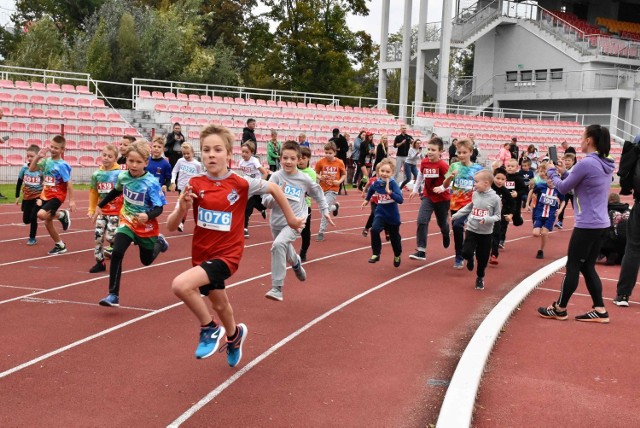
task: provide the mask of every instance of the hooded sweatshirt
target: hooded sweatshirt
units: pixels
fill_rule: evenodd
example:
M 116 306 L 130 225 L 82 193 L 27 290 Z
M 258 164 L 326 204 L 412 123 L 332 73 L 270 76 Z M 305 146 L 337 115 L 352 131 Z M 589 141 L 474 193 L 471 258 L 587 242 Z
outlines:
M 501 217 L 501 205 L 500 198 L 492 188 L 484 192 L 473 191 L 472 202 L 466 205 L 458 211 L 452 216 L 452 220 L 468 215 L 467 222 L 467 230 L 478 234 L 485 235 L 492 234 L 494 223 L 500 221 Z
M 567 194 L 570 190 L 574 190 L 575 216 L 575 228 L 594 229 L 608 228 L 610 224 L 607 207 L 609 193 L 615 164 L 612 158 L 601 158 L 595 153 L 591 153 L 572 167 L 571 174 L 565 173 L 561 179 L 555 167 L 549 168 L 547 174 L 561 194 Z

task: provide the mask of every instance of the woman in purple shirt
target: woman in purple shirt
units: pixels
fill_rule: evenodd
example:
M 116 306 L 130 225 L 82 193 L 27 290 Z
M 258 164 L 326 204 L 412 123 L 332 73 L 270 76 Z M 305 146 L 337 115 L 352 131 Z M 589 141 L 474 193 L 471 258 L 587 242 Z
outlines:
M 602 297 L 602 284 L 594 266 L 604 237 L 610 225 L 607 208 L 607 204 L 614 168 L 614 161 L 609 156 L 611 136 L 608 129 L 599 125 L 589 125 L 582 134 L 581 150 L 586 156 L 573 167 L 569 175 L 565 169 L 563 161 L 559 159 L 557 167 L 548 168 L 548 175 L 559 192 L 563 194 L 573 190 L 575 201 L 575 224 L 569 243 L 565 275 L 558 300 L 548 307 L 542 307 L 537 310 L 543 318 L 563 320 L 567 319 L 567 306 L 570 298 L 577 288 L 580 273 L 582 273 L 593 302 L 593 309 L 585 314 L 574 317 L 578 321 L 608 323 L 609 319 Z

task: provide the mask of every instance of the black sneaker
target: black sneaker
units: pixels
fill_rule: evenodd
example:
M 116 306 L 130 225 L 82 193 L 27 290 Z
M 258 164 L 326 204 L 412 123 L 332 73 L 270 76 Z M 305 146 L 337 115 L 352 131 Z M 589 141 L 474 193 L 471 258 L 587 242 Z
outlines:
M 543 250 L 538 250 L 536 255 L 536 259 L 544 259 L 544 255 Z
M 423 251 L 416 251 L 415 253 L 410 255 L 409 258 L 415 260 L 426 260 L 426 253 Z
M 55 244 L 55 245 L 48 253 L 49 255 L 53 255 L 62 254 L 67 252 L 66 246 L 63 244 L 64 245 Z
M 106 266 L 104 261 L 98 261 L 89 271 L 89 273 L 96 273 L 106 271 Z
M 539 307 L 537 311 L 541 317 L 549 319 L 565 320 L 568 318 L 566 310 L 562 311 L 559 310 L 556 303 L 554 302 L 551 308 L 547 307 Z
M 473 256 L 468 259 L 467 260 L 467 264 L 466 266 L 469 271 L 473 271 L 475 265 L 474 261 L 474 257 Z
M 401 257 L 399 256 L 395 257 L 393 263 L 394 267 L 399 267 L 401 263 Z
M 499 247 L 500 249 L 504 249 L 505 247 L 505 241 L 501 240 L 500 242 L 499 240 Z
M 106 259 L 111 259 L 112 254 L 113 252 L 113 248 L 110 246 L 106 248 L 105 247 L 103 251 Z
M 588 322 L 605 323 L 609 323 L 609 316 L 607 312 L 602 313 L 592 310 L 582 315 L 576 316 L 575 319 L 577 321 Z
M 301 251 L 300 256 L 301 262 L 306 262 L 307 260 L 307 258 L 306 253 L 302 253 Z
M 58 219 L 61 223 L 64 231 L 68 230 L 70 226 L 71 222 L 70 215 L 68 210 L 63 210 L 59 211 L 63 214 L 62 218 L 58 217 Z
M 367 261 L 370 263 L 376 263 L 380 260 L 380 256 L 376 255 L 372 255 L 370 259 Z
M 337 202 L 335 202 L 335 206 L 336 206 L 335 210 L 333 210 L 333 216 L 338 216 L 340 204 Z
M 261 213 L 262 218 L 266 220 L 266 210 L 262 210 Z
M 629 307 L 629 296 L 627 295 L 617 295 L 613 300 L 614 304 L 620 307 Z
M 450 244 L 450 235 L 448 234 L 444 234 L 442 235 L 443 243 L 443 247 L 445 248 L 449 248 Z
M 483 278 L 477 277 L 475 283 L 475 289 L 480 290 L 484 290 L 484 282 Z

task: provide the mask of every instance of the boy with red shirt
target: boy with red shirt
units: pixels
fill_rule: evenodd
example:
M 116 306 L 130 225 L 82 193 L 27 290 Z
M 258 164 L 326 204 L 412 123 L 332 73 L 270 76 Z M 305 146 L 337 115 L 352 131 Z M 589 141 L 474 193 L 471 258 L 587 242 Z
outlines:
M 46 228 L 55 244 L 54 248 L 48 252 L 52 255 L 65 253 L 67 250 L 53 224 L 53 218 L 60 220 L 65 231 L 70 227 L 70 218 L 69 211 L 65 210 L 58 211 L 64 202 L 68 194 L 70 211 L 75 210 L 75 202 L 73 198 L 73 188 L 71 180 L 71 167 L 62 157 L 65 148 L 66 140 L 60 134 L 51 139 L 50 146 L 42 149 L 29 165 L 29 171 L 41 170 L 43 174 L 43 188 L 41 196 L 42 205 L 37 214 L 38 219 L 43 220 Z M 51 154 L 50 158 L 45 158 L 47 153 Z
M 340 205 L 336 200 L 337 195 L 341 184 L 346 180 L 346 171 L 345 166 L 342 160 L 336 158 L 337 148 L 335 142 L 329 142 L 324 146 L 325 158 L 321 159 L 316 163 L 315 170 L 317 174 L 320 185 L 323 191 L 328 205 L 334 216 L 337 216 Z M 319 231 L 315 241 L 323 241 L 328 222 L 326 218 L 322 216 Z
M 451 196 L 450 192 L 435 193 L 434 188 L 442 185 L 449 167 L 448 163 L 440 158 L 443 151 L 443 142 L 441 138 L 435 137 L 428 142 L 427 149 L 427 157 L 422 160 L 414 188 L 409 198 L 410 200 L 420 193 L 420 189 L 424 186 L 421 198 L 421 204 L 418 215 L 417 224 L 417 251 L 408 257 L 415 260 L 426 260 L 426 248 L 428 232 L 428 226 L 433 212 L 435 212 L 437 222 L 442 234 L 444 248 L 448 248 L 450 244 L 450 230 L 448 220 L 448 214 Z
M 227 340 L 221 351 L 226 348 L 228 364 L 233 368 L 241 361 L 242 347 L 249 332 L 245 324 L 236 324 L 231 306 L 225 290 L 225 281 L 237 270 L 244 248 L 244 218 L 247 201 L 252 195 L 270 193 L 281 208 L 289 226 L 297 230 L 304 228 L 304 219 L 295 217 L 281 188 L 277 185 L 258 178 L 242 177 L 229 171 L 228 166 L 235 137 L 228 129 L 214 125 L 209 125 L 201 131 L 200 138 L 203 165 L 207 171 L 206 175 L 193 177 L 180 196 L 176 208 L 168 217 L 167 226 L 170 231 L 175 231 L 189 208 L 193 208 L 196 225 L 194 231 L 192 247 L 192 268 L 177 276 L 172 283 L 172 290 L 198 318 L 201 324 L 200 339 L 195 354 L 196 358 L 207 358 L 215 352 L 226 330 Z M 207 296 L 221 321 L 221 326 L 214 322 L 200 294 Z

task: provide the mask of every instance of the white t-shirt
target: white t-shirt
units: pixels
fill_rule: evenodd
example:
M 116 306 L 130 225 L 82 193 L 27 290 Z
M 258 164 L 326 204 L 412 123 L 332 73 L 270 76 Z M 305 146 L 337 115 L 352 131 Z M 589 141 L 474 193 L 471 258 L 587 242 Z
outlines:
M 257 178 L 261 178 L 261 173 L 259 169 L 261 165 L 259 161 L 256 157 L 253 156 L 248 160 L 241 159 L 239 163 L 239 169 L 242 175 L 246 177 Z
M 176 186 L 178 190 L 184 189 L 190 179 L 195 176 L 202 174 L 204 170 L 202 164 L 198 160 L 194 159 L 190 161 L 186 161 L 184 158 L 180 158 L 176 163 L 172 170 L 171 179 L 172 183 L 176 183 Z M 177 181 L 175 180 L 177 175 Z

